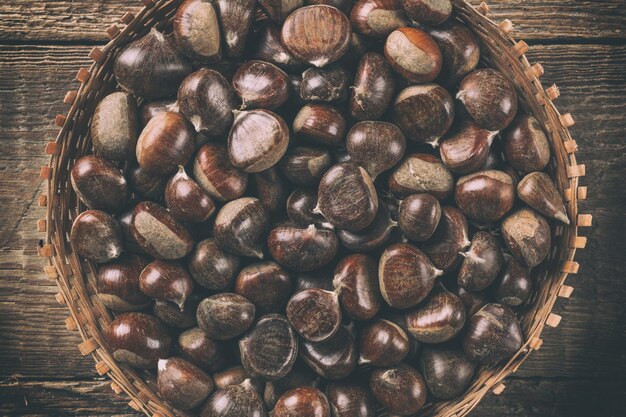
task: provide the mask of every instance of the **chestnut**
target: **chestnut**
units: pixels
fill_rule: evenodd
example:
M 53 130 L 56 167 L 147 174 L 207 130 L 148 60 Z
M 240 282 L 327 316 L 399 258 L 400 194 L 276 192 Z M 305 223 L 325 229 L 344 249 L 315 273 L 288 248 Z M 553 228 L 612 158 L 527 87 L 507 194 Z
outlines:
M 272 412 L 272 417 L 331 417 L 331 413 L 328 401 L 324 394 L 316 388 L 312 387 L 299 387 L 285 393 L 279 398 Z
M 260 318 L 256 324 L 245 337 L 239 340 L 239 349 L 241 353 L 241 362 L 248 373 L 254 377 L 260 377 L 266 380 L 277 380 L 287 375 L 291 370 L 296 360 L 298 353 L 298 342 L 297 335 L 286 318 L 278 314 L 269 314 Z
M 461 81 L 459 90 L 456 97 L 461 101 L 467 111 L 480 127 L 492 131 L 503 130 L 512 122 L 517 112 L 518 105 L 516 92 L 512 83 L 499 72 L 492 69 L 478 69 L 470 73 Z
M 231 201 L 243 196 L 248 185 L 248 175 L 234 167 L 230 161 L 227 148 L 223 145 L 215 143 L 210 143 L 202 146 L 196 155 L 194 162 L 193 170 L 194 176 L 199 185 L 212 197 L 221 202 Z
M 380 118 L 385 114 L 391 103 L 395 90 L 396 82 L 391 68 L 384 56 L 373 52 L 369 52 L 361 57 L 355 76 L 354 86 L 352 86 L 349 107 L 350 113 L 356 120 L 375 120 Z
M 150 303 L 150 299 L 139 290 L 139 276 L 145 265 L 145 261 L 140 256 L 132 254 L 125 254 L 116 260 L 109 263 L 104 264 L 99 267 L 96 279 L 98 293 L 98 297 L 106 307 L 116 311 L 135 311 L 144 309 Z
M 184 357 L 199 367 L 210 372 L 216 371 L 222 367 L 226 360 L 226 352 L 223 346 L 208 337 L 201 328 L 195 327 L 181 333 L 178 338 L 178 346 Z M 224 387 L 217 385 L 217 376 L 214 382 L 219 389 Z
M 180 111 L 193 125 L 196 131 L 211 136 L 219 136 L 227 132 L 233 122 L 233 110 L 238 107 L 236 93 L 224 76 L 212 69 L 203 68 L 191 74 L 183 80 L 178 90 L 178 102 Z
M 450 0 L 401 0 L 404 8 L 409 18 L 417 23 L 434 26 L 444 23 L 451 15 L 453 8 Z
M 427 254 L 432 261 L 433 265 L 441 270 L 448 271 L 455 268 L 460 262 L 462 258 L 460 252 L 471 245 L 468 239 L 468 223 L 466 218 L 461 211 L 454 207 L 448 206 L 442 207 L 442 215 L 438 226 L 433 235 L 422 247 L 423 251 Z
M 284 377 L 276 381 L 270 381 L 266 383 L 263 392 L 263 398 L 268 408 L 273 410 L 279 398 L 286 392 L 296 388 L 308 386 L 313 387 L 317 386 L 319 378 L 310 368 L 301 362 L 297 361 L 290 372 Z
M 374 181 L 380 173 L 389 169 L 396 165 L 403 158 L 406 148 L 406 141 L 404 135 L 398 127 L 391 123 L 376 121 L 366 121 L 355 124 L 349 132 L 346 141 L 346 149 L 352 160 L 363 167 Z
M 246 379 L 242 384 L 230 385 L 222 389 L 214 391 L 202 408 L 199 417 L 267 417 L 267 412 L 260 396 L 250 379 Z
M 375 218 L 378 208 L 378 197 L 372 181 L 366 170 L 352 162 L 335 164 L 324 175 L 321 180 L 318 191 L 318 202 L 316 211 L 321 213 L 330 223 L 339 228 L 354 232 L 361 230 L 370 225 Z
M 317 184 L 324 174 L 332 164 L 332 160 L 328 151 L 322 148 L 303 146 L 297 146 L 287 150 L 284 156 L 280 161 L 279 166 L 284 175 L 292 182 L 299 185 L 310 185 Z
M 308 289 L 299 292 L 292 296 L 287 305 L 286 311 L 289 321 L 297 332 L 305 339 L 311 342 L 318 343 L 328 340 L 336 334 L 340 327 L 342 317 L 337 294 L 333 292 L 320 289 Z
M 514 256 L 526 266 L 532 268 L 538 265 L 548 256 L 551 246 L 551 231 L 548 222 L 540 215 L 531 209 L 523 208 L 507 216 L 502 223 L 502 235 L 508 248 Z
M 287 17 L 282 27 L 281 38 L 283 44 L 292 55 L 317 67 L 323 67 L 341 58 L 349 48 L 352 31 L 349 19 L 340 11 L 332 6 L 320 5 L 315 5 L 297 9 Z
M 213 378 L 215 385 L 216 389 L 223 389 L 229 386 L 233 385 L 237 385 L 243 383 L 246 379 L 250 379 L 250 376 L 243 366 L 238 365 L 213 374 Z
M 138 165 L 134 165 L 129 168 L 127 175 L 128 183 L 131 190 L 136 194 L 147 199 L 158 201 L 162 198 L 168 178 L 163 176 L 150 174 Z
M 395 71 L 410 82 L 415 83 L 427 83 L 432 81 L 438 76 L 442 66 L 442 57 L 440 49 L 433 39 L 424 31 L 420 29 L 408 27 L 403 27 L 393 31 L 387 38 L 385 42 L 384 52 L 388 62 Z
M 439 202 L 436 198 L 429 194 L 413 194 L 401 201 L 398 211 L 398 224 L 402 232 L 409 240 L 419 242 L 427 241 L 434 233 L 438 225 L 441 218 L 441 207 Z
M 407 364 L 402 363 L 393 367 L 379 369 L 375 369 L 370 376 L 370 389 L 377 401 L 391 412 L 407 416 L 417 412 L 424 406 L 427 396 L 427 388 L 423 378 L 419 372 Z
M 570 223 L 561 194 L 557 190 L 556 186 L 550 176 L 542 172 L 532 172 L 524 177 L 517 186 L 517 193 L 521 200 L 540 213 L 546 216 L 560 221 L 569 225 Z
M 281 265 L 295 271 L 309 271 L 321 268 L 331 262 L 337 253 L 338 249 L 338 239 L 333 231 L 321 229 L 317 229 L 315 225 L 311 225 L 305 229 L 294 227 L 284 226 L 275 228 L 270 231 L 267 241 L 269 251 L 273 259 Z
M 146 201 L 138 204 L 134 209 L 131 224 L 131 233 L 133 238 L 146 253 L 158 259 L 173 260 L 183 258 L 190 252 L 193 247 L 193 241 L 191 236 L 187 230 L 179 223 L 175 220 L 167 210 L 155 203 Z
M 258 0 L 259 5 L 270 19 L 279 24 L 285 21 L 285 20 L 294 10 L 303 6 L 303 0 Z
M 119 315 L 112 321 L 106 333 L 106 340 L 115 360 L 137 368 L 147 369 L 156 368 L 158 360 L 169 356 L 171 345 L 171 338 L 166 328 L 157 318 L 144 313 L 132 312 Z
M 256 0 L 217 0 L 215 3 L 222 30 L 224 42 L 224 54 L 230 58 L 237 58 L 242 56 L 244 52 L 247 38 L 256 18 Z
M 403 198 L 415 193 L 427 193 L 432 195 L 439 200 L 443 200 L 452 194 L 455 185 L 453 175 L 438 157 L 429 154 L 415 153 L 406 156 L 402 162 L 396 166 L 388 180 L 389 191 L 396 197 Z
M 287 201 L 287 214 L 290 220 L 300 227 L 307 227 L 308 225 L 322 223 L 326 220 L 321 215 L 313 212 L 317 203 L 318 198 L 316 189 L 298 188 L 292 192 Z
M 440 151 L 441 159 L 451 171 L 457 174 L 466 174 L 483 169 L 487 162 L 490 152 L 491 144 L 497 133 L 482 128 L 472 121 L 466 121 L 459 129 L 452 134 L 446 137 L 440 144 Z
M 168 37 L 153 28 L 148 34 L 135 40 L 124 47 L 117 56 L 113 65 L 113 72 L 120 87 L 133 95 L 148 99 L 161 98 L 175 95 L 176 89 L 181 82 L 192 70 L 191 63 L 180 54 Z
M 73 249 L 87 260 L 97 263 L 103 263 L 111 261 L 117 258 L 121 255 L 123 249 L 122 244 L 122 231 L 119 223 L 115 219 L 105 212 L 97 210 L 89 210 L 80 214 L 73 222 L 70 234 L 70 242 Z
M 330 405 L 333 417 L 376 417 L 376 405 L 367 388 L 360 385 L 343 381 L 338 382 L 330 382 L 326 388 L 326 395 Z
M 126 210 L 117 216 L 116 218 L 121 227 L 122 235 L 123 247 L 125 251 L 142 256 L 147 255 L 136 240 L 132 235 L 131 230 L 132 219 L 132 215 L 134 207 L 129 208 L 131 209 Z
M 344 116 L 336 108 L 326 104 L 319 103 L 317 104 L 307 104 L 300 109 L 293 122 L 293 129 L 294 133 L 323 146 L 337 146 L 341 145 L 346 131 L 346 122 Z
M 442 271 L 434 267 L 428 257 L 420 250 L 414 246 L 407 243 L 397 243 L 386 248 L 380 257 L 378 274 L 381 294 L 389 306 L 398 309 L 406 309 L 415 306 L 425 299 L 433 288 L 437 277 L 442 275 Z
M 255 315 L 255 306 L 248 300 L 244 297 L 233 293 L 220 293 L 206 298 L 200 302 L 197 311 L 197 321 L 199 326 L 206 334 L 210 338 L 217 340 L 229 340 L 243 333 L 252 325 Z
M 272 63 L 256 60 L 252 60 L 240 65 L 233 79 L 233 86 L 242 101 L 241 109 L 262 109 L 275 110 L 286 102 L 289 97 L 291 84 L 288 75 L 282 70 Z
M 253 303 L 259 313 L 277 313 L 281 311 L 286 304 L 290 296 L 292 287 L 290 276 L 284 269 L 274 262 L 269 261 L 250 265 L 241 270 L 235 281 L 235 293 L 244 296 Z
M 234 123 L 228 137 L 228 153 L 230 160 L 235 167 L 247 173 L 257 173 L 273 167 L 282 158 L 286 151 L 289 143 L 289 129 L 282 117 L 268 110 L 252 110 L 248 111 L 235 111 Z
M 502 171 L 494 170 L 488 170 L 486 171 L 479 171 L 460 178 L 457 182 L 455 193 L 455 202 L 465 215 L 480 225 L 487 225 L 492 224 L 498 221 L 512 209 L 515 201 L 515 190 L 510 176 Z
M 354 232 L 342 229 L 336 233 L 342 246 L 349 250 L 357 252 L 365 251 L 371 251 L 379 248 L 385 244 L 390 238 L 393 231 L 397 224 L 391 217 L 390 211 L 382 201 L 379 201 L 379 205 L 376 216 L 370 225 L 360 231 Z
M 156 175 L 165 175 L 174 172 L 179 165 L 186 165 L 195 150 L 195 133 L 191 124 L 180 114 L 171 112 L 164 112 L 156 115 L 146 126 L 139 137 L 136 150 L 136 155 L 139 166 L 149 174 Z
M 166 262 L 159 260 L 155 260 L 146 266 L 139 278 L 139 288 L 145 294 L 151 297 L 159 300 L 170 301 L 178 305 L 181 311 L 183 311 L 183 306 L 193 289 L 193 282 L 189 274 L 180 264 L 172 262 Z
M 165 201 L 168 208 L 173 217 L 182 222 L 200 223 L 206 221 L 215 212 L 215 204 L 212 200 L 198 184 L 188 176 L 183 166 L 179 166 L 179 170 L 168 182 L 165 189 Z
M 229 287 L 233 283 L 238 270 L 240 261 L 239 257 L 222 250 L 214 239 L 207 239 L 198 243 L 189 257 L 188 264 L 189 271 L 196 282 L 205 288 L 213 290 L 223 290 Z
M 457 85 L 459 81 L 476 68 L 480 58 L 480 46 L 473 32 L 465 25 L 455 20 L 450 20 L 441 25 L 430 28 L 428 32 L 440 48 L 442 55 L 442 69 L 438 78 L 439 82 L 446 86 L 452 86 Z M 442 0 L 445 2 L 449 0 Z
M 353 6 L 354 0 L 305 0 L 303 4 L 307 6 L 312 5 L 327 5 L 335 7 L 344 13 L 344 14 L 349 15 L 350 11 Z
M 532 280 L 529 271 L 518 261 L 514 258 L 507 255 L 504 265 L 497 280 L 495 282 L 491 289 L 492 294 L 497 302 L 512 307 L 516 307 L 525 303 L 529 298 L 532 292 Z
M 396 29 L 408 26 L 408 22 L 403 7 L 399 0 L 357 0 L 351 10 L 350 19 L 353 26 L 359 33 L 368 36 L 378 38 L 383 38 L 387 36 Z
M 510 357 L 522 347 L 524 341 L 524 337 L 517 318 L 514 313 L 509 307 L 499 304 L 487 304 L 471 317 L 468 321 L 468 326 L 462 341 L 465 354 L 472 360 L 488 364 L 493 364 Z
M 90 209 L 99 210 L 111 213 L 115 213 L 121 211 L 127 203 L 129 195 L 128 185 L 124 176 L 120 170 L 110 162 L 98 156 L 92 155 L 87 155 L 76 161 L 71 171 L 70 178 L 73 189 L 82 202 Z
M 465 288 L 470 291 L 482 291 L 491 285 L 497 277 L 503 262 L 503 257 L 500 245 L 497 240 L 491 233 L 480 231 L 473 235 L 471 246 L 468 251 L 460 253 L 464 258 L 459 271 L 457 278 L 458 285 Z
M 189 410 L 198 406 L 205 400 L 214 388 L 213 381 L 209 375 L 193 364 L 181 358 L 173 357 L 166 359 L 160 359 L 158 362 L 158 371 L 157 382 L 160 395 L 167 403 L 181 410 Z
M 422 350 L 419 361 L 422 372 L 430 393 L 439 400 L 450 400 L 456 398 L 466 390 L 472 381 L 476 370 L 476 364 L 469 360 L 460 348 L 449 346 L 440 346 L 426 345 Z
M 218 61 L 221 59 L 221 40 L 220 27 L 214 3 L 208 0 L 185 0 L 178 8 L 173 21 L 173 33 L 176 44 L 181 52 L 191 59 L 206 63 Z
M 466 320 L 466 312 L 465 307 L 459 298 L 441 285 L 439 285 L 422 305 L 406 313 L 405 318 L 408 331 L 416 340 L 426 343 L 440 343 L 448 341 L 455 337 L 462 330 Z
M 268 24 L 260 28 L 259 41 L 254 58 L 261 60 L 271 62 L 284 69 L 292 70 L 293 71 L 301 69 L 304 65 L 304 63 L 294 57 L 283 45 L 280 38 L 280 31 L 274 24 Z
M 504 147 L 503 151 L 506 161 L 515 169 L 525 174 L 536 171 L 542 171 L 548 164 L 550 160 L 550 145 L 547 137 L 537 120 L 533 116 L 522 115 L 517 117 L 503 134 Z
M 360 364 L 369 364 L 378 367 L 387 367 L 397 365 L 405 359 L 409 352 L 410 342 L 406 332 L 398 325 L 390 321 L 382 319 L 376 319 L 361 330 L 359 340 Z
M 108 159 L 122 161 L 132 159 L 135 149 L 138 133 L 138 115 L 137 104 L 133 96 L 125 92 L 115 92 L 103 98 L 97 105 L 92 118 L 90 129 L 94 152 L 98 155 Z
M 196 311 L 200 301 L 201 301 L 201 296 L 193 292 L 186 300 L 182 308 L 174 302 L 156 299 L 152 307 L 152 313 L 164 323 L 172 328 L 179 329 L 188 329 L 197 325 L 196 316 Z
M 265 236 L 269 228 L 269 215 L 266 209 L 258 199 L 249 197 L 245 197 L 230 202 L 223 206 L 218 213 L 214 223 L 213 232 L 216 242 L 225 250 L 243 256 L 263 258 L 263 245 Z
M 343 66 L 334 66 L 336 67 L 322 68 L 312 67 L 303 72 L 299 92 L 301 99 L 307 101 L 318 101 L 329 102 L 339 100 L 346 97 L 348 85 L 350 81 L 350 74 Z
M 349 330 L 342 325 L 338 330 L 336 334 L 329 339 L 321 342 L 314 342 L 303 340 L 300 346 L 300 355 L 304 362 L 319 375 L 329 380 L 338 380 L 343 379 L 350 375 L 356 369 L 357 365 L 358 355 L 353 336 Z
M 347 256 L 340 261 L 335 269 L 333 281 L 333 286 L 338 294 L 340 305 L 347 316 L 355 320 L 367 320 L 375 316 L 379 311 L 382 305 L 382 299 L 378 285 L 378 277 L 377 264 L 371 257 L 361 254 L 354 254 Z
M 449 93 L 442 87 L 436 84 L 425 84 L 423 85 L 413 85 L 402 90 L 395 100 L 391 110 L 392 121 L 403 131 L 407 139 L 419 143 L 426 143 L 436 146 L 442 136 L 446 134 L 452 125 L 455 113 L 453 100 Z
M 268 169 L 251 175 L 252 185 L 253 185 L 252 194 L 259 199 L 265 208 L 272 214 L 276 214 L 284 209 L 287 198 L 287 191 L 283 179 L 276 166 L 275 166 Z
M 175 99 L 167 99 L 163 100 L 159 100 L 147 101 L 143 102 L 139 109 L 139 115 L 141 126 L 146 126 L 148 122 L 158 114 L 164 112 L 178 112 L 178 104 Z M 134 146 L 131 151 L 131 155 L 134 154 Z

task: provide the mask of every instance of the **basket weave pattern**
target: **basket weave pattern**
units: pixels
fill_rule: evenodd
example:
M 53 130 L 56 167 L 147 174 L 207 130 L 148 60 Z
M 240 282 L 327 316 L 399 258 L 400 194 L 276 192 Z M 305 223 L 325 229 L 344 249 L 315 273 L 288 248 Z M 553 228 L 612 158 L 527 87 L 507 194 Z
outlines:
M 66 115 L 58 115 L 54 123 L 61 129 L 56 140 L 47 143 L 45 150 L 50 157 L 49 164 L 41 168 L 41 178 L 47 181 L 47 191 L 39 198 L 39 204 L 46 207 L 46 218 L 38 221 L 37 229 L 46 235 L 37 253 L 49 261 L 43 270 L 48 278 L 55 280 L 60 290 L 55 298 L 69 309 L 70 315 L 66 320 L 67 330 L 78 331 L 83 341 L 78 347 L 83 356 L 90 355 L 95 361 L 98 374 L 107 375 L 116 394 L 124 392 L 131 398 L 129 406 L 150 416 L 185 416 L 189 415 L 174 409 L 160 399 L 154 379 L 146 373 L 140 373 L 115 361 L 103 336 L 113 317 L 96 295 L 95 266 L 81 259 L 71 248 L 68 235 L 74 218 L 85 209 L 70 186 L 69 175 L 75 161 L 92 150 L 88 124 L 97 103 L 115 88 L 112 66 L 117 51 L 129 42 L 143 35 L 153 27 L 167 28 L 181 0 L 142 0 L 144 7 L 135 15 L 127 13 L 121 18 L 124 28 L 113 25 L 106 29 L 111 41 L 102 48 L 94 48 L 89 55 L 94 62 L 89 69 L 81 68 L 75 79 L 81 84 L 77 91 L 69 91 L 63 101 L 71 107 Z M 569 274 L 575 274 L 580 266 L 574 260 L 576 250 L 585 247 L 586 238 L 578 235 L 578 227 L 591 226 L 592 215 L 578 213 L 578 201 L 586 198 L 587 188 L 579 185 L 579 177 L 585 176 L 585 167 L 577 163 L 575 155 L 577 146 L 567 129 L 575 123 L 570 114 L 560 114 L 552 102 L 560 94 L 556 85 L 544 90 L 539 79 L 544 72 L 540 64 L 531 65 L 525 56 L 528 46 L 524 41 L 516 42 L 509 34 L 513 25 L 507 20 L 497 24 L 487 18 L 488 7 L 484 2 L 475 8 L 464 0 L 452 0 L 455 16 L 473 30 L 481 44 L 482 59 L 491 67 L 498 69 L 515 83 L 523 107 L 538 120 L 550 138 L 552 153 L 550 168 L 558 188 L 564 197 L 571 225 L 558 224 L 553 227 L 553 249 L 541 270 L 534 271 L 537 288 L 521 321 L 526 338 L 524 345 L 508 362 L 481 368 L 476 379 L 463 396 L 455 400 L 425 407 L 419 415 L 443 417 L 465 417 L 490 390 L 497 395 L 506 388 L 502 381 L 517 369 L 530 354 L 542 346 L 541 334 L 545 326 L 556 327 L 562 318 L 551 311 L 558 297 L 569 298 L 574 288 L 563 284 Z

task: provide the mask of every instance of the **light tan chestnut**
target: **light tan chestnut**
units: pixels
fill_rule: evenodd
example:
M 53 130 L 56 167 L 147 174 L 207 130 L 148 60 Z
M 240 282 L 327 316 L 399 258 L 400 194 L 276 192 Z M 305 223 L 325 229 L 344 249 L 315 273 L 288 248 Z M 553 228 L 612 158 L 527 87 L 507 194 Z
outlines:
M 173 34 L 177 46 L 182 53 L 191 58 L 205 63 L 217 61 L 221 59 L 221 42 L 220 27 L 214 3 L 208 0 L 186 0 L 180 5 L 174 18 Z
M 525 176 L 519 183 L 517 187 L 517 193 L 521 200 L 537 211 L 546 216 L 560 221 L 566 224 L 570 224 L 564 205 L 563 200 L 550 176 L 542 172 L 534 172 Z
M 394 70 L 409 81 L 415 83 L 427 83 L 433 81 L 438 75 L 442 67 L 442 57 L 440 49 L 433 39 L 425 32 L 416 28 L 405 27 L 397 29 L 390 34 L 386 40 L 384 50 L 386 58 Z
M 135 99 L 129 93 L 121 92 L 115 92 L 105 97 L 97 106 L 95 110 L 90 129 L 94 150 L 96 154 L 108 159 L 117 160 L 126 160 L 133 157 L 138 135 L 138 124 L 137 105 Z
M 436 26 L 446 21 L 450 16 L 453 10 L 451 0 L 402 0 L 402 3 L 407 14 L 413 21 L 430 26 Z
M 408 22 L 400 0 L 358 0 L 352 9 L 350 16 L 351 21 L 356 30 L 362 34 L 372 37 L 383 38 L 396 29 L 408 26 Z
M 415 153 L 409 155 L 395 168 L 388 181 L 389 189 L 393 195 L 399 198 L 403 198 L 415 193 L 429 193 L 441 201 L 451 195 L 454 189 L 454 179 L 452 174 L 439 158 L 429 154 Z
M 548 256 L 551 245 L 551 233 L 549 224 L 543 217 L 531 209 L 523 208 L 509 215 L 502 223 L 502 234 L 508 248 L 515 257 L 528 267 L 532 268 L 538 265 Z

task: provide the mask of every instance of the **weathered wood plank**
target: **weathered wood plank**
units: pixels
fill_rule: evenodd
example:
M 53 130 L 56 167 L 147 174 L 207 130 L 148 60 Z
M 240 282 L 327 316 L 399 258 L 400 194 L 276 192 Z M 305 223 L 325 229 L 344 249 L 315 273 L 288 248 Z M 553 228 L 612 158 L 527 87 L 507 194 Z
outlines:
M 63 0 L 46 0 L 35 2 L 27 0 L 8 0 L 0 3 L 0 40 L 58 41 L 106 41 L 105 29 L 121 17 L 124 12 L 138 10 L 141 4 L 139 0 L 98 0 L 82 2 Z M 554 0 L 493 0 L 487 2 L 491 8 L 490 17 L 497 21 L 508 18 L 516 24 L 517 36 L 527 39 L 543 39 L 552 40 L 580 38 L 587 39 L 624 39 L 626 34 L 623 30 L 626 13 L 623 0 L 580 1 Z M 479 0 L 472 0 L 477 5 Z

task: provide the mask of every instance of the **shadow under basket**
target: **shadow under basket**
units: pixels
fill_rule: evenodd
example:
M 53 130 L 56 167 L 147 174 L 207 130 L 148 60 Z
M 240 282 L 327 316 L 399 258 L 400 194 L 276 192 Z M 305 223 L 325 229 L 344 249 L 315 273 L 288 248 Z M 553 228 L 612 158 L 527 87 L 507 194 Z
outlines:
M 69 309 L 70 315 L 66 320 L 68 330 L 79 332 L 83 341 L 78 347 L 82 355 L 89 355 L 95 360 L 97 373 L 112 380 L 111 387 L 116 394 L 126 393 L 130 398 L 130 407 L 151 416 L 185 416 L 189 414 L 174 409 L 159 397 L 154 379 L 146 373 L 140 373 L 116 361 L 108 348 L 104 335 L 113 318 L 96 294 L 95 277 L 96 267 L 72 252 L 68 238 L 72 223 L 82 209 L 71 187 L 69 175 L 75 161 L 91 151 L 89 123 L 97 103 L 115 88 L 112 66 L 117 51 L 132 40 L 142 36 L 154 27 L 167 29 L 181 0 L 142 0 L 144 7 L 135 15 L 127 13 L 120 19 L 124 26 L 111 25 L 106 32 L 112 40 L 102 48 L 94 48 L 89 55 L 94 62 L 89 69 L 81 68 L 75 78 L 80 84 L 78 90 L 68 92 L 63 102 L 71 106 L 67 115 L 58 115 L 54 121 L 61 131 L 55 141 L 46 144 L 45 152 L 50 156 L 49 164 L 41 169 L 41 178 L 47 181 L 47 191 L 39 199 L 39 204 L 46 207 L 46 218 L 38 221 L 38 230 L 45 233 L 45 239 L 41 242 L 38 253 L 49 261 L 44 268 L 45 275 L 56 282 L 60 290 L 55 298 Z M 509 360 L 494 366 L 483 366 L 472 384 L 461 397 L 451 401 L 428 405 L 420 412 L 419 416 L 457 417 L 466 416 L 489 391 L 497 395 L 505 389 L 503 380 L 518 369 L 525 359 L 542 345 L 541 335 L 545 326 L 556 327 L 562 318 L 551 311 L 558 297 L 568 298 L 574 289 L 564 284 L 568 275 L 577 273 L 579 266 L 574 260 L 576 250 L 585 247 L 586 238 L 578 235 L 578 227 L 591 226 L 592 215 L 578 213 L 578 201 L 586 199 L 587 187 L 579 185 L 579 178 L 585 175 L 585 167 L 577 163 L 575 155 L 578 147 L 567 129 L 575 123 L 570 114 L 560 114 L 551 101 L 560 96 L 556 84 L 545 90 L 539 80 L 544 70 L 540 64 L 531 65 L 525 56 L 528 46 L 524 41 L 515 42 L 509 34 L 513 25 L 508 19 L 497 24 L 487 18 L 488 7 L 484 2 L 475 7 L 463 0 L 452 0 L 455 18 L 464 22 L 480 40 L 483 59 L 488 66 L 499 70 L 515 84 L 523 107 L 539 121 L 550 138 L 552 153 L 549 169 L 565 201 L 571 225 L 558 224 L 553 227 L 553 247 L 547 260 L 534 271 L 537 287 L 521 320 L 526 340 L 520 350 Z

